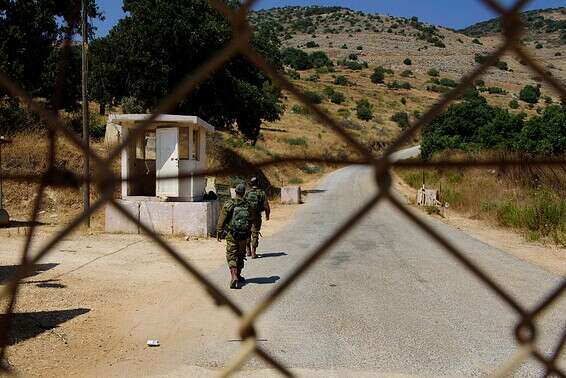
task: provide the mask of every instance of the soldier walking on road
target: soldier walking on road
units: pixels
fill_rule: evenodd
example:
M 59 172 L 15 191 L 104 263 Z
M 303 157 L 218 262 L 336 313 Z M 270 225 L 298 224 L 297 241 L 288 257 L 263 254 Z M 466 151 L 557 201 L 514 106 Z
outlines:
M 270 220 L 270 208 L 265 191 L 259 187 L 259 183 L 257 177 L 253 177 L 250 181 L 252 188 L 246 193 L 245 198 L 249 205 L 251 216 L 251 237 L 246 246 L 247 256 L 251 256 L 252 259 L 257 258 L 256 251 L 259 243 L 259 239 L 262 222 L 262 212 L 265 212 L 266 220 Z
M 236 198 L 228 200 L 224 205 L 221 211 L 217 227 L 217 240 L 221 241 L 223 235 L 226 235 L 226 255 L 231 277 L 230 284 L 230 289 L 240 289 L 246 280 L 240 275 L 244 267 L 244 263 L 246 252 L 246 243 L 250 236 L 251 223 L 250 222 L 250 209 L 247 202 L 244 200 L 245 188 L 245 184 L 240 184 L 235 188 Z

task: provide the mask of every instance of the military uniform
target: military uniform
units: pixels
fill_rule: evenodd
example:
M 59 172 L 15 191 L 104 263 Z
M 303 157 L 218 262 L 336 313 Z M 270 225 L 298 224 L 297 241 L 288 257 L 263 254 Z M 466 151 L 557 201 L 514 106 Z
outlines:
M 229 229 L 229 225 L 232 218 L 233 212 L 235 207 L 241 205 L 245 205 L 245 200 L 241 198 L 236 198 L 227 201 L 222 208 L 220 214 L 217 227 L 217 232 L 227 231 L 226 238 L 226 255 L 228 266 L 231 268 L 237 268 L 240 273 L 243 268 L 246 251 L 246 240 L 238 240 L 234 237 L 233 232 Z
M 251 234 L 250 243 L 253 251 L 252 255 L 255 255 L 255 250 L 258 246 L 259 242 L 259 237 L 262 224 L 262 212 L 265 212 L 266 216 L 266 219 L 269 219 L 270 213 L 270 208 L 265 191 L 261 189 L 254 185 L 246 194 L 244 198 L 249 203 L 257 202 L 257 208 L 250 208 Z

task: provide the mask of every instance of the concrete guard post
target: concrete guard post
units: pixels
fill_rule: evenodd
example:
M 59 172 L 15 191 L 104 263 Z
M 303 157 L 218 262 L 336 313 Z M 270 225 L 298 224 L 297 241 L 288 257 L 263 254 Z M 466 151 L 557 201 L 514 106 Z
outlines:
M 289 186 L 281 188 L 281 203 L 284 204 L 300 204 L 301 202 L 301 187 L 299 186 Z

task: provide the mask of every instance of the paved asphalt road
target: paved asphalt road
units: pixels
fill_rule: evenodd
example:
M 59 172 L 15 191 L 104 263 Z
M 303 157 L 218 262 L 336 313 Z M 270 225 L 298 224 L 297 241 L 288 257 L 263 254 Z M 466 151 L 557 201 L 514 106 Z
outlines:
M 482 284 L 411 223 L 387 204 L 382 204 L 337 245 L 263 316 L 257 325 L 263 346 L 290 367 L 300 369 L 348 371 L 347 376 L 357 376 L 356 372 L 389 374 L 394 373 L 424 376 L 486 376 L 511 356 L 515 349 L 513 329 L 517 319 L 513 312 Z M 242 290 L 229 292 L 246 310 L 264 296 L 328 236 L 375 192 L 371 170 L 363 167 L 348 167 L 329 175 L 315 192 L 309 193 L 304 204 L 290 223 L 276 235 L 262 240 L 260 248 L 263 258 L 248 262 L 244 274 L 250 280 Z M 452 241 L 524 304 L 532 306 L 549 290 L 559 284 L 561 278 L 515 258 L 429 217 L 421 215 L 436 229 Z M 186 362 L 205 367 L 223 366 L 238 349 L 238 343 L 219 339 L 203 346 L 201 354 Z M 562 301 L 541 319 L 540 347 L 547 351 L 558 341 L 561 328 L 566 325 L 566 299 Z M 521 377 L 541 375 L 540 365 L 531 361 L 515 374 Z M 222 287 L 227 286 L 227 273 L 224 268 L 213 276 Z M 253 358 L 245 368 L 266 368 L 263 362 Z M 561 366 L 566 367 L 566 357 L 562 357 Z

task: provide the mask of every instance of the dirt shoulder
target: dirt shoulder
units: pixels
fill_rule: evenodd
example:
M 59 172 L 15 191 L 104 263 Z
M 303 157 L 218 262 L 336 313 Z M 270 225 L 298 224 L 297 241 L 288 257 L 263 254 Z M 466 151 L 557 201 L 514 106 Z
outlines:
M 23 376 L 113 376 L 128 375 L 126 371 L 117 372 L 112 367 L 119 363 L 139 367 L 141 363 L 154 373 L 160 373 L 157 369 L 173 359 L 182 357 L 184 340 L 203 337 L 218 327 L 218 322 L 231 315 L 216 306 L 197 281 L 148 238 L 142 235 L 85 234 L 77 232 L 63 241 L 42 261 L 35 267 L 35 271 L 23 280 L 17 304 L 11 346 L 8 351 L 7 361 L 17 374 Z M 205 275 L 225 265 L 225 245 L 212 238 L 194 240 L 168 239 L 170 245 Z M 0 234 L 0 284 L 4 285 L 18 263 L 24 241 L 24 231 L 5 231 Z M 291 218 L 298 207 L 274 204 L 270 222 L 264 222 L 263 235 L 270 235 L 276 232 Z M 33 247 L 34 252 L 52 237 L 54 228 L 46 226 L 39 234 Z M 150 350 L 146 345 L 147 339 L 159 339 L 164 346 Z M 198 314 L 190 320 L 183 315 Z
M 443 217 L 433 216 L 443 222 L 459 229 L 483 242 L 508 253 L 522 260 L 538 266 L 552 273 L 564 276 L 566 276 L 566 249 L 555 246 L 550 246 L 535 242 L 529 242 L 521 235 L 516 233 L 511 230 L 502 228 L 488 222 L 469 218 L 452 210 L 447 209 Z M 394 175 L 394 180 L 395 188 L 402 194 L 409 199 L 410 203 L 414 203 L 416 196 L 416 190 L 408 186 L 398 175 Z

